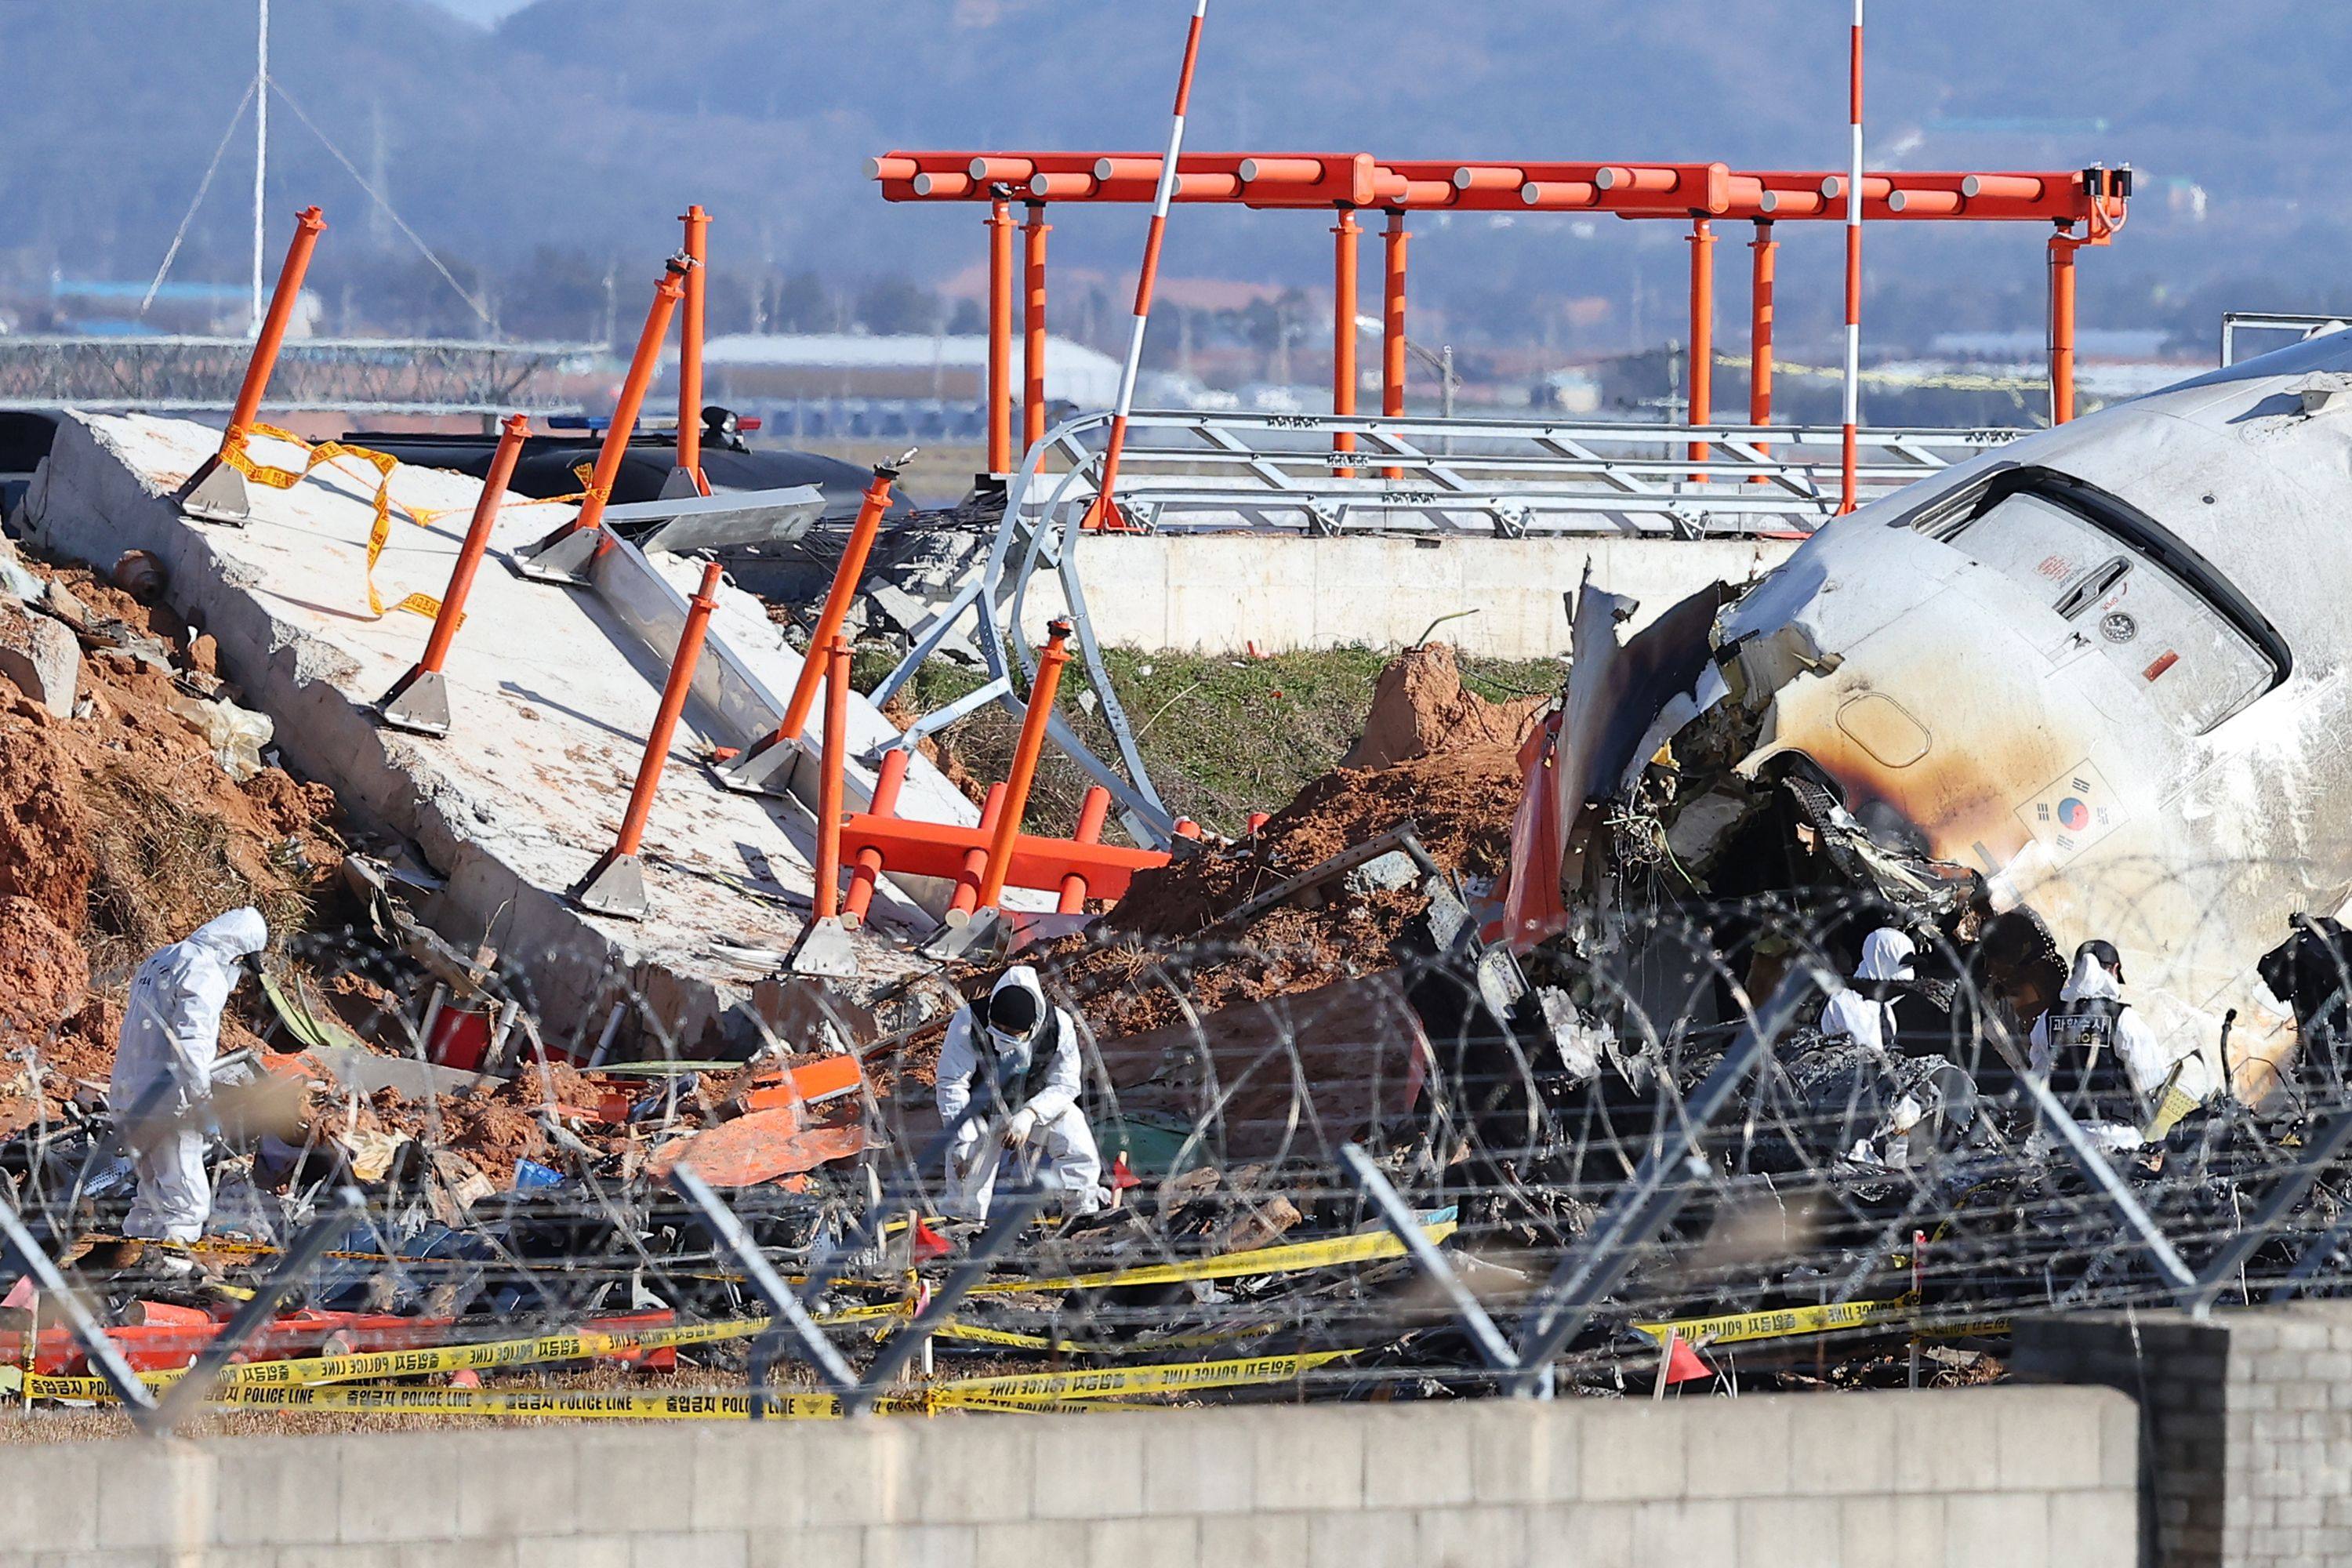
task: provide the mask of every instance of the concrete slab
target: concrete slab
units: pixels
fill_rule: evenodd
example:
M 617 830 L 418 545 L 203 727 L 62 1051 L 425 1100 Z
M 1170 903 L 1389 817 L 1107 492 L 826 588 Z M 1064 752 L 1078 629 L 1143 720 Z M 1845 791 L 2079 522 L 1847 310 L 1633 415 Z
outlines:
M 487 941 L 530 968 L 543 1024 L 558 1040 L 596 1029 L 630 992 L 645 1004 L 630 1020 L 689 1048 L 716 1020 L 740 1037 L 751 1026 L 740 1005 L 762 973 L 714 946 L 788 951 L 803 925 L 812 882 L 812 818 L 799 803 L 731 795 L 714 786 L 700 761 L 713 744 L 745 745 L 761 710 L 746 695 L 789 692 L 801 662 L 751 595 L 722 587 L 697 690 L 667 761 L 644 847 L 652 915 L 635 923 L 584 915 L 562 896 L 613 842 L 667 667 L 656 616 L 617 613 L 594 595 L 521 580 L 494 559 L 567 520 L 570 507 L 509 502 L 449 660 L 450 737 L 426 740 L 381 728 L 367 710 L 420 654 L 429 622 L 409 612 L 371 616 L 363 580 L 375 475 L 326 467 L 289 491 L 255 489 L 253 521 L 241 528 L 185 519 L 171 495 L 217 444 L 216 433 L 184 420 L 78 415 L 67 418 L 25 501 L 25 519 L 49 550 L 102 563 L 138 547 L 164 563 L 173 606 L 219 642 L 225 673 L 277 723 L 278 745 L 295 771 L 333 785 L 354 820 L 410 837 L 448 881 L 425 915 L 461 949 Z M 393 474 L 393 531 L 375 572 L 383 602 L 441 593 L 479 487 L 463 475 L 403 466 Z M 903 814 L 970 825 L 977 814 L 937 772 L 917 758 L 901 795 Z M 932 888 L 885 886 L 876 919 L 926 930 Z M 859 932 L 866 982 L 884 983 L 916 964 L 901 950 Z M 692 560 L 637 558 L 681 608 L 700 570 Z M 862 699 L 849 718 L 853 752 L 896 733 Z M 299 467 L 299 450 L 263 439 L 257 460 Z M 867 796 L 871 773 L 854 768 L 848 793 L 853 809 Z

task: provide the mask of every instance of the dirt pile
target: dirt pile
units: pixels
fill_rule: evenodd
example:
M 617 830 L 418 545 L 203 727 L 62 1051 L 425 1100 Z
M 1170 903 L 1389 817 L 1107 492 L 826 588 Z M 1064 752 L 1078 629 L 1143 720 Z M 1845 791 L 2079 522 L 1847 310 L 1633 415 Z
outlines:
M 1539 695 L 1494 702 L 1464 687 L 1456 652 L 1450 644 L 1426 644 L 1405 650 L 1382 669 L 1360 738 L 1340 763 L 1342 769 L 1378 769 L 1439 753 L 1491 747 L 1516 748 L 1550 699 Z
M 1416 888 L 1326 883 L 1313 900 L 1288 903 L 1240 921 L 1217 923 L 1249 898 L 1406 821 L 1435 864 L 1463 881 L 1492 879 L 1507 865 L 1510 824 L 1522 787 L 1516 746 L 1537 710 L 1529 704 L 1494 705 L 1461 688 L 1450 649 L 1418 648 L 1403 653 L 1384 670 L 1358 756 L 1403 749 L 1409 756 L 1380 766 L 1341 766 L 1314 780 L 1248 839 L 1228 848 L 1212 847 L 1137 877 L 1096 938 L 1076 938 L 1055 948 L 1048 960 L 1098 1026 L 1119 1035 L 1159 1026 L 1234 1003 L 1299 992 L 1391 966 L 1391 945 L 1426 901 Z
M 71 597 L 59 617 L 77 626 L 84 649 L 78 717 L 59 720 L 0 675 L 0 1053 L 16 1060 L 0 1063 L 0 1125 L 17 1125 L 72 1097 L 76 1081 L 103 1083 L 110 1067 L 121 993 L 141 959 L 230 907 L 257 904 L 279 937 L 300 928 L 341 860 L 331 793 L 268 768 L 242 786 L 224 773 L 207 744 L 172 707 L 217 685 L 189 650 L 189 629 L 165 606 L 146 605 L 101 578 L 26 558 L 26 567 Z M 251 1037 L 232 1022 L 224 1048 Z

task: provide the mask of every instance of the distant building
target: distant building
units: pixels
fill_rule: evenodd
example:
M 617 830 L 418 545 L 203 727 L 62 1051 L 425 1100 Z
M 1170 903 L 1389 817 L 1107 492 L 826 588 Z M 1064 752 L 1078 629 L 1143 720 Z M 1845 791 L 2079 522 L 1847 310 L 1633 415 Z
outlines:
M 982 440 L 988 342 L 983 335 L 881 335 L 835 334 L 727 334 L 707 340 L 703 353 L 705 400 L 762 418 L 776 439 L 860 438 Z M 1045 391 L 1055 420 L 1074 410 L 1108 409 L 1115 401 L 1120 364 L 1106 354 L 1055 336 L 1046 342 Z M 1016 405 L 1022 395 L 1026 367 L 1019 336 L 1012 343 L 1009 386 Z
M 835 334 L 727 334 L 709 339 L 704 348 L 705 384 L 714 399 L 845 396 L 979 399 L 984 393 L 988 343 L 984 335 L 877 335 Z M 1061 337 L 1048 337 L 1045 359 L 1046 399 L 1090 408 L 1108 406 L 1115 397 L 1120 363 L 1107 355 Z M 1012 345 L 1012 384 L 1017 398 L 1025 374 L 1023 341 L 1016 335 Z

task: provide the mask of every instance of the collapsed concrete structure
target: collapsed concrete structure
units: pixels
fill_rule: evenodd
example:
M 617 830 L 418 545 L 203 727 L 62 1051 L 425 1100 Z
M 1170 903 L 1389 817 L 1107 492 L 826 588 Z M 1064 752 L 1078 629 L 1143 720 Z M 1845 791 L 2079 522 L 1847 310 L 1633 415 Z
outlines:
M 224 673 L 277 722 L 277 744 L 301 774 L 331 785 L 355 825 L 415 845 L 441 885 L 424 908 L 426 921 L 456 944 L 511 954 L 529 970 L 543 1026 L 552 1037 L 594 1039 L 622 1003 L 631 1036 L 651 1019 L 688 1056 L 708 1031 L 754 1041 L 748 995 L 805 924 L 813 850 L 808 803 L 724 791 L 701 766 L 714 747 L 748 748 L 779 720 L 801 659 L 750 595 L 723 587 L 687 718 L 689 738 L 666 766 L 650 842 L 652 916 L 631 923 L 584 912 L 564 896 L 611 843 L 696 573 L 690 562 L 629 552 L 634 572 L 611 595 L 530 581 L 496 568 L 480 575 L 450 676 L 455 725 L 448 740 L 418 740 L 380 727 L 370 706 L 414 661 L 425 623 L 411 613 L 370 614 L 368 597 L 375 489 L 331 467 L 293 489 L 256 489 L 254 519 L 241 528 L 191 520 L 173 494 L 218 446 L 217 433 L 185 421 L 106 416 L 68 418 L 22 509 L 29 536 L 56 553 L 103 562 L 139 549 L 161 563 L 179 612 L 217 640 Z M 384 602 L 440 591 L 479 484 L 461 476 L 404 466 L 395 471 L 390 531 L 373 570 Z M 903 785 L 909 813 L 970 826 L 978 812 L 919 756 Z M 504 551 L 559 527 L 574 507 L 513 502 L 502 512 L 493 547 Z M 885 880 L 876 916 L 926 926 L 940 889 Z M 898 731 L 862 701 L 849 718 L 853 749 L 867 754 Z M 859 937 L 868 971 L 879 984 L 906 968 L 893 949 Z M 871 762 L 851 766 L 850 799 L 872 789 Z

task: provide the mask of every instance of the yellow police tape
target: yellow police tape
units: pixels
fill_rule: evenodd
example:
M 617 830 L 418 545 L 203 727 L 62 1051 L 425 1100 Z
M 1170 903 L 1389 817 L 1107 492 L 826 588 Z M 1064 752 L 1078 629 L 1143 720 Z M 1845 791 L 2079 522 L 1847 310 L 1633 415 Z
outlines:
M 639 1419 L 749 1419 L 751 1396 L 720 1393 L 550 1391 L 421 1388 L 395 1385 L 328 1386 L 243 1382 L 225 1384 L 211 1395 L 215 1405 L 254 1408 Z M 922 1413 L 954 1408 L 1039 1410 L 1124 1397 L 1171 1394 L 1282 1382 L 1358 1352 L 1334 1351 L 1202 1363 L 964 1379 L 936 1384 L 878 1400 L 876 1409 L 892 1413 Z M 830 1394 L 784 1392 L 769 1395 L 771 1413 L 788 1418 L 831 1418 L 840 1415 L 839 1400 Z M 24 1380 L 26 1398 L 110 1398 L 102 1379 L 30 1378 Z M 58 1391 L 58 1383 L 78 1385 L 72 1392 Z
M 421 1375 L 586 1360 L 634 1352 L 713 1343 L 755 1336 L 770 1326 L 771 1319 L 756 1318 L 612 1332 L 583 1331 L 511 1340 L 233 1363 L 221 1370 L 219 1387 L 320 1385 L 370 1378 Z M 111 1399 L 111 1385 L 101 1377 L 31 1375 L 25 1380 L 24 1394 L 32 1398 Z M 900 1310 L 894 1304 L 877 1308 L 855 1308 L 824 1321 L 850 1321 L 895 1314 Z M 169 1385 L 184 1375 L 184 1368 L 142 1373 L 142 1381 L 152 1386 Z
M 756 1336 L 770 1328 L 772 1319 L 760 1317 L 614 1332 L 582 1331 L 509 1340 L 235 1363 L 222 1370 L 220 1388 L 313 1386 L 375 1377 L 412 1376 L 593 1359 L 626 1353 L 712 1343 Z M 995 1281 L 974 1288 L 971 1295 L 995 1295 L 1263 1276 L 1401 1257 L 1403 1244 L 1384 1231 L 1093 1274 L 1037 1280 Z M 1187 1348 L 1253 1336 L 1213 1334 L 1130 1347 L 1102 1346 L 994 1329 L 949 1319 L 932 1331 L 940 1338 L 1012 1348 L 1085 1353 L 1118 1353 L 1122 1350 Z M 114 1396 L 103 1377 L 28 1374 L 24 1383 L 25 1397 L 105 1401 Z M 817 1318 L 824 1328 L 909 1318 L 913 1311 L 903 1300 L 842 1308 Z M 184 1368 L 142 1373 L 142 1381 L 158 1387 L 177 1381 Z M 1423 1227 L 1433 1244 L 1444 1242 L 1457 1227 L 1450 1220 Z
M 976 1297 L 1195 1281 L 1277 1274 L 1397 1258 L 1404 1254 L 1404 1244 L 1391 1232 L 1382 1231 L 1266 1247 L 1243 1252 L 1087 1274 L 1034 1280 L 993 1280 L 974 1287 L 968 1294 Z M 1442 1243 L 1458 1228 L 1453 1220 L 1423 1226 L 1423 1234 L 1433 1245 Z
M 1814 1335 L 1885 1324 L 1914 1324 L 1922 1303 L 1916 1295 L 1909 1293 L 1895 1298 L 1773 1310 L 1714 1317 L 1633 1324 L 1639 1332 L 1661 1340 L 1670 1331 L 1687 1343 L 1713 1345 Z M 2004 1318 L 1938 1324 L 1916 1324 L 1915 1331 L 1924 1337 L 1964 1337 L 2007 1333 L 2010 1324 Z
M 377 469 L 378 482 L 373 500 L 373 521 L 366 552 L 365 585 L 372 613 L 379 617 L 387 612 L 374 584 L 373 570 L 389 537 L 391 504 L 389 484 L 399 459 L 386 453 L 332 440 L 314 445 L 282 428 L 256 423 L 248 431 L 231 430 L 224 439 L 220 460 L 256 485 L 281 490 L 290 489 L 319 467 L 347 458 L 357 459 Z M 255 460 L 246 449 L 251 436 L 264 437 L 293 445 L 304 452 L 304 465 L 298 470 L 265 465 Z M 393 607 L 432 617 L 438 615 L 439 601 L 424 594 L 413 594 Z

